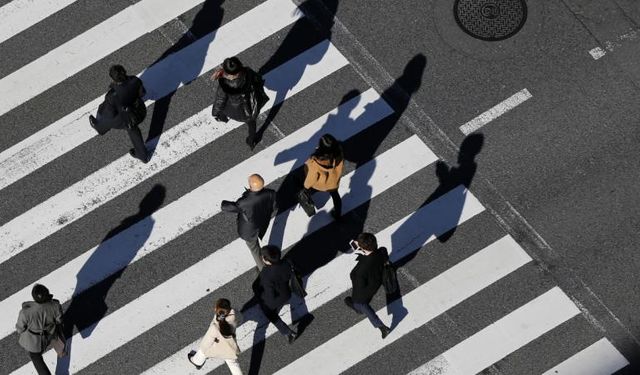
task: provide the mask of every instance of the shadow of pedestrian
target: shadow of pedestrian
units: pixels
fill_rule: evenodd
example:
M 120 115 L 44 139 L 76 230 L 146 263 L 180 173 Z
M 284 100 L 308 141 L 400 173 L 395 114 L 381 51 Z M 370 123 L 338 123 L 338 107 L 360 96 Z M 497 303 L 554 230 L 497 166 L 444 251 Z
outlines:
M 401 267 L 409 262 L 416 256 L 418 251 L 429 238 L 435 237 L 442 242 L 446 242 L 454 233 L 460 220 L 469 188 L 477 169 L 477 165 L 474 159 L 483 146 L 484 138 L 483 134 L 473 134 L 466 137 L 462 142 L 458 156 L 458 166 L 450 168 L 443 161 L 438 161 L 436 167 L 436 174 L 440 184 L 418 208 L 420 208 L 446 196 L 446 200 L 436 205 L 426 218 L 417 210 L 395 230 L 391 237 L 391 243 L 392 251 L 389 258 L 397 267 Z M 403 307 L 401 293 L 399 292 L 387 296 L 387 312 L 392 315 L 392 329 L 407 315 L 407 310 Z
M 206 0 L 194 18 L 191 26 L 176 43 L 168 49 L 146 70 L 140 76 L 147 90 L 146 99 L 156 100 L 151 118 L 150 127 L 147 142 L 159 137 L 162 133 L 173 96 L 181 85 L 186 85 L 199 77 L 203 68 L 209 46 L 215 37 L 215 30 L 221 25 L 224 12 L 221 6 L 224 0 Z M 170 75 L 166 69 L 153 69 L 156 64 L 166 64 L 170 66 Z M 148 146 L 151 155 L 155 149 L 157 142 L 151 142 Z M 169 56 L 180 51 L 180 59 Z
M 126 218 L 106 235 L 102 242 L 91 255 L 76 276 L 77 280 L 74 294 L 64 314 L 64 335 L 68 338 L 66 350 L 68 355 L 57 360 L 56 374 L 68 374 L 70 361 L 73 352 L 72 345 L 72 340 L 74 328 L 78 330 L 83 338 L 89 337 L 95 329 L 108 310 L 105 300 L 111 288 L 115 282 L 122 274 L 150 235 L 154 225 L 154 221 L 151 214 L 160 208 L 165 199 L 166 191 L 164 186 L 157 184 L 145 195 L 139 205 L 139 211 L 135 214 Z M 115 243 L 111 238 L 135 225 L 135 232 L 121 240 L 117 238 Z M 115 269 L 119 269 L 114 274 L 110 271 Z M 105 273 L 110 276 L 104 278 Z
M 332 34 L 331 28 L 332 24 L 322 26 L 322 30 L 313 35 L 309 35 L 309 21 L 306 16 L 294 23 L 294 24 L 270 59 L 262 65 L 258 72 L 263 75 L 279 66 L 291 55 L 292 51 L 298 50 L 303 46 L 309 46 L 309 38 L 317 38 L 319 43 L 322 40 L 331 40 Z M 276 116 L 284 102 L 287 93 L 296 86 L 304 73 L 307 67 L 318 63 L 326 53 L 329 43 L 327 43 L 325 48 L 319 51 L 310 59 L 303 64 L 297 64 L 287 71 L 288 80 L 286 85 L 272 86 L 267 82 L 265 87 L 276 92 L 274 103 L 280 103 L 272 107 L 266 117 L 256 134 L 256 141 L 259 142 L 268 126 Z M 323 11 L 328 14 L 332 21 L 338 9 L 338 0 L 327 1 L 320 3 L 316 0 L 306 0 L 297 7 L 305 14 L 310 14 L 314 12 L 313 7 L 320 5 L 324 8 Z M 304 52 L 300 50 L 297 54 Z

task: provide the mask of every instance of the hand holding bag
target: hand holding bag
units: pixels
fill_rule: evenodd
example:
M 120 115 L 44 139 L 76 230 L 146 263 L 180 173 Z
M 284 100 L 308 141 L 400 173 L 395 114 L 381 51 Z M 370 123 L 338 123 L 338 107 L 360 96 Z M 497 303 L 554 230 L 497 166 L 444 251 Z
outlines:
M 316 212 L 314 203 L 311 196 L 310 191 L 305 189 L 301 189 L 297 195 L 297 199 L 301 206 L 305 212 L 309 217 L 313 216 Z
M 382 279 L 382 283 L 386 293 L 389 294 L 394 294 L 399 290 L 399 286 L 397 278 L 396 268 L 391 262 L 387 261 L 383 266 Z
M 302 278 L 296 270 L 291 261 L 287 260 L 291 268 L 292 272 L 292 276 L 290 280 L 290 287 L 292 292 L 302 298 L 306 297 L 307 293 L 304 288 Z

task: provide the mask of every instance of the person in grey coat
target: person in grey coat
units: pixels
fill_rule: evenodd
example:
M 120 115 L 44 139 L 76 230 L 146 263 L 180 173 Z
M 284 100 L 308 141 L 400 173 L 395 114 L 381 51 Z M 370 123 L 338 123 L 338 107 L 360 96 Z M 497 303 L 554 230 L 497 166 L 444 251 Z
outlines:
M 32 290 L 33 301 L 24 302 L 20 311 L 16 325 L 16 329 L 19 336 L 18 343 L 22 347 L 29 353 L 30 358 L 36 369 L 38 375 L 49 375 L 51 374 L 43 359 L 42 355 L 53 341 L 63 346 L 55 348 L 59 356 L 64 355 L 62 328 L 62 308 L 60 302 L 53 297 L 45 286 L 36 283 Z
M 262 177 L 256 173 L 248 177 L 249 189 L 245 191 L 239 199 L 234 202 L 225 200 L 221 204 L 221 210 L 228 212 L 237 213 L 237 228 L 239 236 L 246 242 L 256 263 L 259 272 L 264 266 L 260 253 L 260 245 L 258 239 L 261 239 L 265 234 L 271 219 L 277 212 L 276 192 L 272 189 L 264 188 L 264 181 Z
M 144 143 L 141 132 L 138 126 L 146 117 L 146 106 L 142 98 L 147 94 L 142 81 L 137 76 L 129 76 L 123 66 L 119 65 L 113 65 L 108 72 L 113 81 L 110 85 L 110 89 L 105 96 L 105 101 L 98 107 L 97 117 L 89 116 L 90 125 L 101 135 L 113 128 L 118 129 L 126 129 L 134 148 L 128 150 L 131 156 L 140 160 L 146 164 L 149 160 L 149 154 Z
M 246 123 L 248 127 L 248 135 L 245 141 L 252 151 L 258 142 L 256 134 L 256 121 L 262 107 L 269 100 L 264 91 L 264 80 L 258 73 L 247 67 L 244 67 L 237 57 L 231 57 L 224 60 L 221 68 L 215 71 L 212 78 L 217 79 L 219 83 L 212 109 L 212 114 L 217 121 L 227 122 L 229 118 L 241 122 Z

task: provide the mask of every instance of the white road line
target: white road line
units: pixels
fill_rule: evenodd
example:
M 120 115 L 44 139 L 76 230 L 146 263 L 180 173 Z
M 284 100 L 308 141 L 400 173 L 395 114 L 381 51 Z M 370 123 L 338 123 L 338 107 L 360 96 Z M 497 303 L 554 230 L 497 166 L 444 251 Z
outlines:
M 77 372 L 182 310 L 243 273 L 249 271 L 255 264 L 243 240 L 237 239 L 194 265 L 99 321 L 96 329 L 89 328 L 90 335 L 84 338 L 81 332 L 73 336 L 70 368 L 71 372 Z M 413 136 L 362 167 L 369 173 L 369 168 L 374 168 L 370 181 L 371 186 L 375 186 L 373 194 L 378 194 L 399 182 L 437 159 L 429 149 L 417 137 Z M 327 214 L 312 218 L 299 214 L 286 228 L 296 234 L 286 237 L 293 238 L 293 242 L 283 244 L 290 247 L 296 241 L 331 222 L 331 217 Z M 360 185 L 356 194 L 350 194 L 344 202 L 345 211 L 350 210 L 365 202 L 370 198 L 366 193 L 369 186 Z M 345 177 L 343 194 L 352 177 L 362 173 L 357 170 Z M 46 357 L 48 363 L 54 365 L 57 359 L 55 353 L 49 352 Z M 25 373 L 32 370 L 32 364 L 29 363 L 14 373 Z M 310 225 L 314 221 L 321 221 L 321 223 Z
M 413 330 L 422 326 L 434 318 L 529 262 L 531 258 L 508 236 L 473 255 L 417 288 L 393 303 L 377 312 L 382 320 L 389 320 L 387 311 L 398 311 L 402 308 L 408 310 L 408 315 L 403 318 L 389 335 L 384 340 L 380 336 L 380 332 L 372 327 L 369 321 L 365 319 L 291 363 L 276 373 L 281 375 L 288 374 L 339 374 L 369 356 L 391 344 Z
M 0 8 L 0 43 L 25 30 L 78 0 L 14 0 Z
M 502 102 L 473 119 L 460 127 L 460 131 L 464 134 L 467 135 L 479 129 L 493 120 L 509 111 L 525 101 L 532 97 L 529 91 L 525 88 Z
M 463 341 L 427 363 L 413 371 L 408 375 L 424 375 L 431 374 L 452 375 L 475 374 L 488 367 L 537 338 L 580 313 L 580 311 L 571 300 L 558 287 L 554 287 Z
M 167 243 L 220 212 L 220 200 L 225 199 L 233 199 L 235 195 L 239 196 L 249 174 L 259 172 L 267 184 L 287 174 L 295 167 L 299 167 L 313 150 L 322 134 L 328 132 L 340 139 L 346 139 L 391 114 L 392 110 L 374 90 L 370 89 L 359 96 L 343 104 L 269 147 L 224 172 L 124 231 L 87 251 L 40 280 L 62 301 L 68 300 L 75 294 L 92 286 L 121 269 L 156 250 Z M 2 317 L 5 313 L 13 314 L 23 301 L 29 299 L 30 293 L 27 287 L 1 303 Z M 0 320 L 0 332 L 4 338 L 15 329 L 9 320 Z M 91 272 L 82 271 L 86 264 L 91 264 L 91 259 L 100 259 L 100 264 L 92 264 Z M 280 161 L 282 150 L 288 150 L 290 158 L 284 161 Z M 83 279 L 80 286 L 76 287 L 76 275 L 81 274 Z M 104 260 L 99 254 L 112 254 Z
M 301 18 L 303 14 L 298 11 L 290 0 L 268 0 L 263 3 L 188 46 L 153 65 L 140 74 L 147 89 L 147 98 L 154 100 L 162 97 L 177 89 L 176 76 L 186 83 L 220 64 L 225 56 L 235 55 L 252 46 Z M 98 106 L 103 100 L 101 96 L 50 125 L 0 153 L 0 189 L 4 188 L 91 139 L 98 134 L 88 125 L 88 115 L 97 111 Z M 197 64 L 202 67 L 199 72 L 193 72 L 192 64 Z M 27 82 L 34 82 L 33 77 L 29 77 Z M 203 49 L 206 56 L 202 62 Z M 184 3 L 181 1 L 172 1 L 171 3 Z M 44 72 L 52 70 L 49 66 Z M 152 101 L 148 100 L 146 104 L 150 105 Z
M 541 375 L 607 375 L 612 374 L 628 365 L 628 361 L 605 337 L 579 352 L 569 358 Z
M 607 52 L 611 52 L 618 48 L 622 46 L 624 42 L 630 41 L 634 41 L 640 37 L 640 30 L 636 29 L 624 34 L 619 36 L 613 41 L 605 41 L 603 44 L 605 48 L 598 47 L 592 48 L 589 52 L 592 57 L 597 60 L 604 56 Z
M 390 255 L 391 261 L 396 261 L 416 251 L 439 235 L 483 212 L 484 208 L 471 193 L 465 195 L 463 203 L 459 201 L 463 195 L 459 192 L 464 187 L 458 187 L 376 234 L 379 244 L 393 250 Z M 299 317 L 307 311 L 311 312 L 348 290 L 351 286 L 349 273 L 354 264 L 352 255 L 339 256 L 324 266 L 313 272 L 308 278 L 306 285 L 308 295 L 303 306 L 298 299 L 292 301 L 292 311 L 287 305 L 280 314 L 285 322 L 292 323 L 292 317 Z M 199 339 L 142 373 L 146 375 L 200 374 L 193 366 L 186 361 L 186 353 L 197 346 Z M 262 338 L 254 338 L 254 333 L 257 328 L 264 329 L 268 322 L 257 307 L 244 312 L 245 321 L 236 332 L 240 348 L 245 351 L 260 342 Z M 462 204 L 463 208 L 460 215 L 456 217 L 442 214 L 458 209 Z M 206 364 L 206 371 L 213 371 L 220 363 L 211 361 Z M 271 325 L 266 328 L 265 339 L 278 331 Z
M 82 217 L 143 181 L 160 172 L 230 131 L 240 126 L 238 122 L 216 123 L 211 116 L 211 106 L 165 132 L 162 136 L 162 141 L 158 144 L 150 163 L 145 164 L 133 159 L 127 154 L 5 224 L 0 229 L 0 238 L 6 239 L 0 244 L 0 263 L 19 253 Z M 323 41 L 264 76 L 269 87 L 293 87 L 285 93 L 287 98 L 293 95 L 348 64 L 346 58 L 328 41 Z M 292 69 L 308 66 L 301 77 L 292 77 L 286 73 Z M 262 110 L 266 111 L 272 107 L 276 93 L 266 89 L 271 99 Z M 157 143 L 157 138 L 149 143 Z M 311 60 L 314 64 L 308 65 Z M 284 99 L 281 94 L 278 98 Z
M 142 0 L 126 8 L 117 14 L 90 29 L 5 77 L 0 80 L 0 116 L 27 101 L 110 54 L 141 36 L 161 26 L 167 22 L 203 2 L 203 0 L 184 0 L 180 1 L 166 0 Z
M 603 49 L 599 47 L 596 47 L 589 51 L 590 55 L 595 59 L 593 60 L 597 60 L 604 56 L 606 53 L 607 52 Z

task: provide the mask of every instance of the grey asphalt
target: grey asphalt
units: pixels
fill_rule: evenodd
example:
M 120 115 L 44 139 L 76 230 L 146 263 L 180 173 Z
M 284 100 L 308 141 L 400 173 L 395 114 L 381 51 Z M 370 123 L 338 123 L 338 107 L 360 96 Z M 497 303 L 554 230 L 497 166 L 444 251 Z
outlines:
M 492 374 L 539 374 L 604 336 L 633 364 L 618 374 L 640 373 L 638 269 L 638 195 L 634 193 L 639 161 L 636 155 L 640 77 L 638 40 L 615 39 L 639 27 L 640 7 L 632 0 L 528 2 L 528 19 L 522 31 L 503 42 L 482 42 L 462 32 L 452 18 L 452 0 L 407 0 L 400 2 L 374 0 L 310 1 L 304 8 L 308 17 L 239 54 L 240 59 L 255 68 L 263 67 L 286 41 L 269 66 L 274 67 L 329 36 L 351 64 L 284 102 L 256 151 L 269 146 L 284 136 L 337 106 L 349 90 L 377 89 L 397 113 L 346 143 L 353 160 L 376 156 L 415 134 L 452 167 L 457 164 L 458 148 L 464 138 L 458 127 L 525 87 L 533 97 L 478 131 L 485 137 L 470 188 L 488 210 L 458 227 L 451 236 L 429 244 L 401 266 L 400 283 L 405 294 L 508 233 L 536 260 L 346 371 L 350 374 L 405 374 L 556 285 L 581 305 L 582 313 L 485 370 Z M 242 127 L 231 132 L 70 225 L 0 265 L 0 299 L 4 299 L 104 240 L 108 233 L 137 212 L 140 201 L 155 185 L 163 185 L 167 195 L 156 204 L 161 208 L 252 155 L 243 143 L 246 130 Z M 5 149 L 103 93 L 108 83 L 107 66 L 122 61 L 131 73 L 151 65 L 177 42 L 187 46 L 194 38 L 183 36 L 202 7 L 197 7 L 94 64 L 0 118 L 0 150 Z M 120 277 L 94 287 L 80 298 L 91 322 L 122 307 L 236 238 L 234 218 L 221 213 L 126 268 Z M 202 336 L 208 325 L 210 306 L 217 297 L 227 296 L 239 307 L 251 298 L 252 270 L 84 369 L 85 374 L 137 374 Z M 330 249 L 340 248 L 358 230 L 378 231 L 417 209 L 439 186 L 432 164 L 354 211 L 342 225 L 333 224 L 299 243 L 289 253 L 292 258 L 313 270 L 313 261 L 342 255 Z M 115 131 L 93 139 L 0 192 L 0 225 L 125 154 L 130 145 L 124 132 Z M 0 78 L 126 7 L 126 0 L 99 4 L 82 0 L 0 45 Z M 240 356 L 241 368 L 269 375 L 363 319 L 344 308 L 342 295 L 313 312 L 314 319 L 292 347 L 278 334 L 268 339 L 259 362 L 249 349 Z M 154 120 L 155 103 L 142 127 L 143 135 L 169 129 L 212 103 L 213 85 L 205 74 L 172 95 L 165 120 Z M 9 373 L 29 361 L 13 335 L 0 340 L 0 374 Z M 223 8 L 222 25 L 262 2 L 258 0 L 206 2 L 210 9 Z M 426 59 L 425 71 L 414 70 L 409 80 L 396 82 L 409 62 L 421 53 Z M 597 61 L 587 51 L 617 40 L 615 47 Z M 226 197 L 212 197 L 202 204 L 216 205 L 243 192 L 240 186 Z M 381 291 L 371 304 L 377 309 L 385 307 L 385 297 Z M 206 25 L 193 31 L 196 38 L 219 25 Z M 89 308 L 94 298 L 102 298 L 100 307 Z M 333 23 L 330 8 L 338 9 Z M 279 188 L 283 178 L 270 185 Z M 224 367 L 211 373 L 228 373 Z

